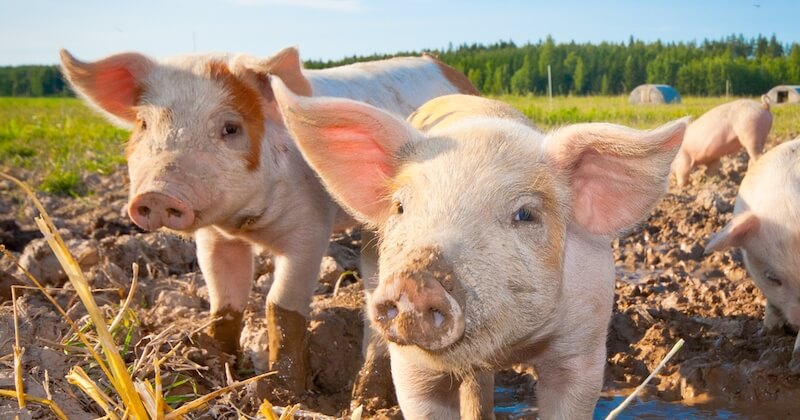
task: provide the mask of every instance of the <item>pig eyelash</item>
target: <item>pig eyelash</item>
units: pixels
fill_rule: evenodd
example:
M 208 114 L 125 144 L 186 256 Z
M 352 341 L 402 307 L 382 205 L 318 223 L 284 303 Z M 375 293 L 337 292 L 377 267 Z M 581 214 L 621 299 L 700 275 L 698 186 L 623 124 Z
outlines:
M 392 214 L 403 214 L 404 210 L 403 205 L 399 200 L 393 200 L 391 210 Z
M 782 284 L 781 280 L 775 276 L 775 274 L 770 271 L 766 271 L 765 273 L 765 277 L 771 282 L 780 287 Z
M 533 210 L 527 207 L 523 206 L 516 211 L 513 216 L 513 224 L 524 223 L 538 223 L 539 219 L 537 213 Z
M 236 135 L 240 133 L 242 128 L 239 124 L 232 122 L 226 122 L 223 126 L 221 134 L 223 137 Z

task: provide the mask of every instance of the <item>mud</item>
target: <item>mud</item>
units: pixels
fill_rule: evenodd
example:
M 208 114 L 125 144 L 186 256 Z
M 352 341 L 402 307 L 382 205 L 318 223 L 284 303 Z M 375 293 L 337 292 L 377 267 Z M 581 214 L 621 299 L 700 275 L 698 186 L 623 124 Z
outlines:
M 605 391 L 607 395 L 626 394 L 649 373 L 680 337 L 687 341 L 684 347 L 646 390 L 646 399 L 663 403 L 713 407 L 712 412 L 779 418 L 800 412 L 800 374 L 788 369 L 795 335 L 790 330 L 772 334 L 761 333 L 765 299 L 749 278 L 737 250 L 703 256 L 703 248 L 709 236 L 730 220 L 734 199 L 747 165 L 746 153 L 723 159 L 719 176 L 707 177 L 700 171 L 693 172 L 690 185 L 681 190 L 674 186 L 642 225 L 612 242 L 617 269 L 616 303 L 609 333 Z M 42 200 L 84 269 L 109 319 L 115 315 L 131 284 L 132 262 L 140 265 L 139 286 L 131 306 L 136 316 L 117 336 L 122 344 L 127 336 L 129 350 L 122 352 L 137 378 L 154 378 L 150 361 L 182 343 L 164 367 L 165 383 L 190 378 L 196 389 L 186 384 L 170 389 L 170 395 L 205 393 L 238 379 L 268 370 L 265 301 L 272 279 L 273 263 L 267 254 L 257 258 L 257 275 L 245 313 L 239 361 L 225 352 L 205 333 L 209 308 L 206 291 L 190 241 L 164 233 L 146 233 L 133 226 L 124 213 L 127 180 L 123 168 L 108 176 L 88 176 L 85 181 L 93 194 L 80 198 L 41 195 Z M 206 418 L 255 414 L 263 397 L 278 405 L 301 403 L 307 410 L 338 416 L 350 411 L 350 391 L 361 363 L 363 303 L 360 285 L 352 275 L 345 274 L 336 297 L 332 293 L 341 274 L 356 268 L 360 237 L 357 231 L 335 235 L 323 264 L 308 328 L 309 367 L 308 390 L 298 397 L 280 386 L 278 378 L 270 378 L 213 401 L 200 416 Z M 49 395 L 73 418 L 92 418 L 102 415 L 96 406 L 63 378 L 72 365 L 83 365 L 95 379 L 101 376 L 89 367 L 85 353 L 71 338 L 70 329 L 39 292 L 23 291 L 18 303 L 26 388 L 30 394 L 42 397 Z M 34 207 L 6 181 L 0 181 L 0 240 L 24 266 L 54 290 L 52 295 L 80 325 L 85 322 L 85 312 L 33 224 Z M 497 374 L 497 416 L 519 418 L 535 417 L 535 372 L 521 364 Z M 9 284 L 27 284 L 9 258 L 0 258 L 0 388 L 13 389 L 12 350 L 14 332 Z M 12 399 L 0 398 L 0 417 L 41 418 L 50 416 L 48 409 L 33 404 L 21 412 Z M 371 418 L 400 418 L 397 407 L 381 408 L 386 402 L 376 401 L 367 408 Z

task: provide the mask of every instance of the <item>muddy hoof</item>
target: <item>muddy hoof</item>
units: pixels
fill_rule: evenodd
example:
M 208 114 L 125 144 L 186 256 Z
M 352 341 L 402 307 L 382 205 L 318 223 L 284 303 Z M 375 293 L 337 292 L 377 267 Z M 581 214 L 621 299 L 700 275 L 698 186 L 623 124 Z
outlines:
M 379 357 L 365 363 L 360 370 L 356 378 L 353 391 L 351 403 L 351 409 L 355 409 L 359 406 L 363 406 L 366 413 L 374 413 L 379 410 L 389 408 L 397 405 L 396 397 L 391 375 L 390 363 L 388 357 Z
M 209 326 L 208 334 L 218 342 L 221 350 L 229 354 L 236 355 L 239 349 L 239 341 L 242 329 L 242 313 L 226 309 L 210 316 L 216 320 Z

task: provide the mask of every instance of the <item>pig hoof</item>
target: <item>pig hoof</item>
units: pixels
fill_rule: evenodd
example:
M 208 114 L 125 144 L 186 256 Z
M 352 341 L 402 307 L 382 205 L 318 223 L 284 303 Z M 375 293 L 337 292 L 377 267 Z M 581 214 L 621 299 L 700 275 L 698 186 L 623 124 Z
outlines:
M 269 360 L 270 370 L 277 372 L 276 379 L 278 385 L 297 396 L 302 395 L 306 388 L 306 370 L 308 354 L 306 350 L 306 331 L 307 323 L 305 317 L 298 312 L 287 310 L 273 304 L 267 304 L 267 323 L 269 339 Z
M 375 359 L 369 360 L 364 364 L 357 375 L 353 390 L 351 405 L 351 409 L 354 409 L 362 405 L 366 413 L 372 413 L 384 408 L 389 408 L 397 404 L 391 374 L 390 362 L 388 357 L 376 357 Z
M 208 333 L 213 338 L 219 343 L 221 350 L 229 354 L 237 355 L 239 347 L 239 341 L 242 328 L 242 312 L 232 310 L 228 308 L 226 308 L 210 316 L 215 319 L 210 326 Z

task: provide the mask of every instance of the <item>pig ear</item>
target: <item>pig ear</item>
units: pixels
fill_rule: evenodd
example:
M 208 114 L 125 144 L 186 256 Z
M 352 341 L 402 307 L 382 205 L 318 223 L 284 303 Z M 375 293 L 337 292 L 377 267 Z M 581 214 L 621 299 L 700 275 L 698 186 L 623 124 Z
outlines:
M 285 122 L 307 162 L 320 176 L 331 195 L 360 220 L 373 225 L 378 225 L 388 216 L 390 208 L 389 180 L 397 174 L 396 152 L 415 138 L 416 132 L 403 121 L 388 113 L 366 104 L 346 99 L 332 98 L 313 98 L 294 95 L 278 77 L 271 77 L 271 84 Z
M 153 62 L 148 58 L 138 53 L 125 53 L 111 56 L 95 62 L 83 62 L 76 59 L 67 50 L 63 49 L 60 52 L 63 73 L 75 91 L 88 100 L 89 103 L 105 113 L 113 121 L 123 126 L 128 127 L 135 123 L 136 114 L 133 108 L 137 103 L 144 90 L 143 80 L 153 67 Z
M 258 59 L 248 56 L 239 56 L 234 59 L 233 69 L 246 70 L 253 72 L 264 82 L 266 90 L 265 95 L 270 101 L 272 94 L 267 76 L 272 75 L 278 76 L 291 91 L 297 95 L 308 96 L 312 96 L 312 89 L 310 83 L 302 73 L 302 63 L 297 49 L 293 47 L 289 47 L 282 50 L 267 59 Z
M 712 235 L 703 253 L 708 254 L 715 251 L 721 251 L 731 247 L 741 246 L 750 235 L 758 231 L 760 224 L 759 218 L 751 210 L 738 214 L 720 231 Z
M 614 234 L 633 225 L 646 215 L 666 190 L 670 165 L 680 146 L 688 119 L 681 119 L 651 131 L 641 131 L 617 125 L 602 123 L 577 124 L 560 129 L 545 139 L 546 154 L 551 163 L 568 174 L 571 184 L 573 218 L 590 232 L 600 234 Z

